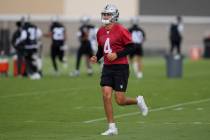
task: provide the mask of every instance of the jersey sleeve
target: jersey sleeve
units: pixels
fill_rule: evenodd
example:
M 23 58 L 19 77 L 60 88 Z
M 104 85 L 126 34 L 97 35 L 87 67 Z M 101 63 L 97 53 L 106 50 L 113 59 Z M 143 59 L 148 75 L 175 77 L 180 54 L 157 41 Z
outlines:
M 125 28 L 122 27 L 121 30 L 122 35 L 121 33 L 122 37 L 122 41 L 124 45 L 124 46 L 130 43 L 132 43 L 131 33 Z
M 40 39 L 43 33 L 42 32 L 40 28 L 37 28 L 37 34 L 36 35 L 38 39 Z

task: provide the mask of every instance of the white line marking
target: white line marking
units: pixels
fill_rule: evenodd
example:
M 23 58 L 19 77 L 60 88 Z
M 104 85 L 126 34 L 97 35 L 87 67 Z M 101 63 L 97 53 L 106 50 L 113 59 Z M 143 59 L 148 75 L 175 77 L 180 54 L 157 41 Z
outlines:
M 22 121 L 25 123 L 45 123 L 46 124 L 47 123 L 52 124 L 56 124 L 61 125 L 62 124 L 66 125 L 71 124 L 81 124 L 81 122 L 69 122 L 55 121 L 40 121 L 32 120 L 28 120 L 26 121 Z M 23 122 L 21 122 L 21 123 L 22 123 Z
M 196 110 L 200 111 L 205 109 L 198 107 L 200 108 L 196 108 Z
M 193 124 L 202 124 L 202 122 L 193 122 Z
M 181 107 L 179 107 L 172 110 L 176 111 L 180 111 L 184 109 Z
M 168 125 L 210 125 L 210 123 L 208 122 L 155 122 L 157 123 L 151 122 L 153 123 L 147 123 L 150 124 L 155 124 Z M 137 122 L 137 124 L 143 124 L 145 123 L 140 122 Z
M 87 107 L 81 106 L 76 106 L 78 107 L 74 107 L 73 109 L 78 110 L 85 109 L 83 110 L 92 109 L 99 110 L 103 109 L 103 106 L 91 106 Z
M 150 109 L 149 112 L 153 112 L 165 110 L 179 107 L 183 106 L 188 105 L 196 104 L 210 101 L 210 98 L 206 98 L 208 99 L 196 100 L 198 101 L 193 101 L 182 103 L 177 104 L 163 107 L 156 108 L 154 109 Z M 131 112 L 133 113 L 129 113 L 118 115 L 116 115 L 115 118 L 120 118 L 130 116 L 136 115 L 140 113 L 141 112 Z M 107 119 L 104 117 L 101 118 L 90 120 L 82 122 L 85 123 L 91 123 L 101 121 L 103 121 Z
M 52 93 L 58 92 L 57 93 L 63 92 L 67 92 L 67 91 L 71 92 L 75 90 L 75 91 L 79 89 L 78 88 L 74 88 L 66 89 L 68 88 L 64 89 L 60 89 L 56 90 L 57 89 L 52 90 L 40 91 L 42 90 L 38 91 L 30 91 L 16 94 L 6 95 L 0 96 L 0 100 L 2 98 L 10 98 L 15 97 L 28 96 L 39 95 L 42 94 L 40 95 L 44 94 L 42 95 Z M 83 89 L 88 89 L 86 88 L 80 88 L 80 90 Z
M 62 89 L 60 90 L 54 90 L 40 91 L 25 92 L 24 93 L 14 94 L 10 95 L 0 96 L 0 99 L 3 98 L 19 97 L 24 96 L 29 96 L 42 94 L 46 94 L 56 92 L 60 93 L 58 92 L 72 91 L 72 89 Z

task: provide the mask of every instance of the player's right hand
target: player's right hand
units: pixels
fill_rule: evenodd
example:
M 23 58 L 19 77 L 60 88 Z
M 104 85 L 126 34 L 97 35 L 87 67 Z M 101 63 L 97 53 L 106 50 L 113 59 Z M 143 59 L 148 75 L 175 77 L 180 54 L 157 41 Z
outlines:
M 97 63 L 97 57 L 96 56 L 92 56 L 90 59 L 90 62 L 94 64 Z

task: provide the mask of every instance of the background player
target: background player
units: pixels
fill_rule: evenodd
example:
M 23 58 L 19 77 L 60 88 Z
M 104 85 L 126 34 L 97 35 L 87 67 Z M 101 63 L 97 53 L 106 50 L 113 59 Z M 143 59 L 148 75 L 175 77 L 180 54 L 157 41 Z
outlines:
M 130 54 L 131 61 L 133 66 L 134 71 L 137 78 L 142 78 L 143 76 L 143 65 L 142 61 L 143 53 L 143 44 L 146 38 L 146 36 L 144 30 L 138 25 L 139 21 L 140 20 L 136 17 L 135 17 L 131 19 L 131 23 L 132 25 L 129 29 L 130 32 L 132 37 L 132 40 L 136 48 L 135 52 Z
M 21 20 L 16 22 L 16 26 L 17 28 L 14 33 L 13 33 L 11 42 L 13 46 L 15 49 L 17 57 L 17 76 L 24 76 L 25 72 L 24 74 L 23 64 L 25 63 L 24 60 L 25 62 L 24 57 L 24 42 L 20 40 L 22 30 L 24 23 L 24 19 L 22 18 Z
M 21 34 L 20 40 L 23 41 L 24 41 L 24 47 L 25 53 L 26 67 L 27 75 L 28 75 L 30 79 L 35 80 L 42 78 L 40 77 L 42 76 L 40 71 L 41 63 L 38 53 L 38 51 L 40 48 L 39 39 L 40 39 L 42 35 L 42 31 L 35 25 L 29 21 L 30 19 L 30 17 L 28 17 L 27 20 L 24 25 Z
M 75 71 L 70 74 L 70 76 L 79 76 L 80 72 L 80 64 L 82 56 L 85 55 L 86 59 L 85 58 L 86 62 L 87 71 L 88 75 L 92 75 L 93 73 L 92 67 L 89 61 L 89 59 L 93 54 L 93 50 L 92 46 L 93 42 L 91 42 L 92 37 L 95 32 L 95 28 L 92 24 L 88 23 L 90 22 L 90 18 L 86 16 L 84 17 L 82 17 L 81 21 L 82 25 L 81 25 L 77 34 L 80 44 L 79 48 L 77 52 L 76 63 L 76 67 Z
M 177 16 L 176 18 L 176 22 L 171 24 L 169 34 L 170 46 L 171 44 L 170 48 L 171 46 L 170 50 L 170 54 L 173 54 L 174 52 L 175 49 L 176 51 L 176 53 L 179 57 L 181 54 L 181 44 L 183 39 L 183 35 L 181 34 L 183 34 L 184 26 L 182 21 L 182 17 L 181 16 Z
M 52 41 L 51 46 L 51 58 L 55 74 L 57 75 L 59 74 L 58 67 L 56 60 L 58 58 L 60 62 L 62 62 L 65 68 L 66 66 L 67 68 L 67 60 L 65 60 L 65 48 L 66 34 L 66 30 L 63 24 L 60 22 L 59 21 L 58 17 L 56 16 L 57 17 L 53 17 L 52 22 L 50 26 L 50 29 L 48 34 L 44 36 L 52 37 L 51 38 Z

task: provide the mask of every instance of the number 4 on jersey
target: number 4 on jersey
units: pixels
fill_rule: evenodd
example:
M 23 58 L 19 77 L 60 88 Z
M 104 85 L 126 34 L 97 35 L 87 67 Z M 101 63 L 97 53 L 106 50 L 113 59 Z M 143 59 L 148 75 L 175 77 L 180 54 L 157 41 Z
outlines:
M 111 39 L 107 38 L 104 45 L 104 53 L 112 53 L 112 50 L 110 46 L 110 40 Z

